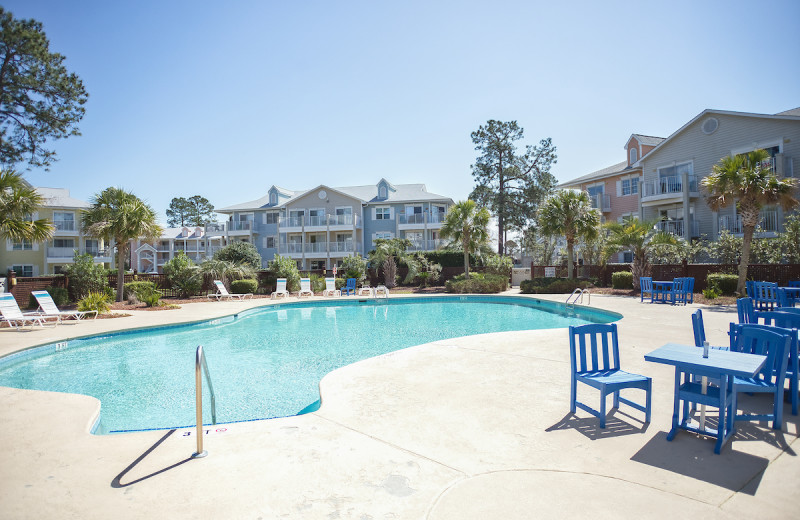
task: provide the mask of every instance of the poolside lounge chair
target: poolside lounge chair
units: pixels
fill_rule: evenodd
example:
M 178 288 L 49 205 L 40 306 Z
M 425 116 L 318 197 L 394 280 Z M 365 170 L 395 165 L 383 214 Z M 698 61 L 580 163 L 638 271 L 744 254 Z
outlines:
M 278 278 L 276 284 L 276 290 L 271 293 L 271 298 L 276 299 L 280 296 L 287 297 L 291 295 L 287 289 L 287 278 Z
M 60 320 L 60 316 L 53 316 L 37 313 L 29 313 L 23 314 L 18 305 L 13 295 L 9 293 L 0 294 L 0 313 L 9 326 L 15 328 L 19 329 L 27 323 L 29 323 L 32 329 L 34 324 L 38 324 L 43 327 L 46 317 L 56 318 L 56 325 Z
M 389 297 L 389 291 L 387 287 L 383 285 L 379 285 L 373 290 L 373 294 L 375 298 L 379 297 L 379 295 L 382 295 L 382 297 L 387 298 Z
M 362 287 L 358 289 L 357 295 L 361 296 L 366 294 L 368 296 L 373 296 L 373 288 L 371 288 L 367 283 L 366 285 L 362 285 Z
M 298 297 L 305 295 L 314 296 L 314 292 L 312 291 L 311 286 L 310 278 L 301 278 L 300 283 L 300 290 L 298 293 Z
M 354 296 L 356 293 L 356 284 L 357 280 L 354 278 L 348 278 L 345 286 L 342 290 L 346 295 L 350 295 L 352 293 Z
M 96 319 L 98 312 L 97 310 L 83 311 L 73 310 L 75 311 L 63 311 L 59 310 L 52 297 L 47 291 L 32 291 L 31 293 L 35 298 L 39 305 L 39 309 L 43 314 L 53 316 L 58 316 L 61 318 L 74 318 L 77 322 L 83 319 L 88 315 L 93 315 L 93 319 Z
M 326 287 L 323 292 L 323 296 L 330 296 L 337 297 L 341 296 L 341 292 L 335 288 L 335 278 L 325 278 Z
M 613 393 L 613 406 L 618 409 L 620 401 L 645 413 L 645 423 L 649 423 L 651 416 L 651 400 L 652 378 L 626 372 L 620 369 L 620 359 L 616 324 L 590 324 L 569 327 L 571 376 L 570 395 L 570 412 L 575 413 L 578 407 L 599 418 L 600 428 L 604 429 L 606 425 L 606 396 Z M 577 382 L 582 382 L 599 390 L 601 395 L 601 405 L 599 411 L 577 400 Z M 620 390 L 628 388 L 636 388 L 644 390 L 646 394 L 646 404 L 643 406 L 620 396 Z
M 218 280 L 215 280 L 214 283 L 217 288 L 218 292 L 214 294 L 207 295 L 208 298 L 216 298 L 218 301 L 224 298 L 231 299 L 236 298 L 241 301 L 247 297 L 251 297 L 254 295 L 252 293 L 242 294 L 235 294 L 229 293 L 222 281 Z

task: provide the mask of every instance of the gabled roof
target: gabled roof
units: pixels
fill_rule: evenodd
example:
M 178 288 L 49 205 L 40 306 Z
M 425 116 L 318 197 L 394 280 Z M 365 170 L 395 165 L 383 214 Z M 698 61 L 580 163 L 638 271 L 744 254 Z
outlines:
M 776 115 L 800 116 L 800 107 L 799 107 L 797 108 L 796 108 L 785 111 L 775 114 Z
M 631 138 L 636 138 L 638 142 L 642 145 L 652 146 L 656 146 L 666 139 L 665 138 L 652 136 L 648 136 L 635 133 L 631 135 Z
M 775 115 L 743 112 L 716 110 L 715 109 L 705 109 L 700 113 L 674 132 L 663 141 L 656 146 L 648 155 L 641 158 L 632 166 L 637 167 L 641 166 L 641 162 L 647 158 L 651 154 L 663 146 L 700 119 L 708 115 L 714 114 L 754 118 L 782 120 L 795 121 L 800 121 L 800 114 L 795 114 L 796 109 L 789 110 L 784 113 L 775 114 Z
M 71 197 L 68 189 L 62 188 L 36 187 L 36 191 L 43 197 L 44 201 L 43 206 L 48 207 L 79 208 L 83 210 L 92 206 L 87 202 Z
M 606 178 L 622 173 L 627 169 L 627 161 L 622 161 L 622 162 L 615 164 L 589 174 L 571 180 L 558 185 L 559 188 L 567 188 L 575 186 L 578 186 L 583 183 Z

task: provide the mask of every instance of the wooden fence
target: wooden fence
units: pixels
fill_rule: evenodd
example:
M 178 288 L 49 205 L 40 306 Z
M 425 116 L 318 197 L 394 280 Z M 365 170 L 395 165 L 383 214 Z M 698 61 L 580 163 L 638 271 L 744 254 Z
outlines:
M 657 264 L 651 266 L 651 274 L 654 279 L 670 280 L 677 277 L 695 277 L 694 292 L 700 292 L 707 287 L 706 283 L 707 275 L 713 273 L 719 273 L 738 274 L 738 264 L 692 264 L 685 263 L 681 264 Z M 751 264 L 748 268 L 748 279 L 775 282 L 784 287 L 790 280 L 800 280 L 800 264 Z M 608 264 L 604 266 L 576 266 L 574 276 L 584 278 L 596 278 L 602 286 L 611 286 L 611 277 L 614 272 L 630 270 L 630 264 Z M 546 268 L 554 268 L 557 277 L 566 277 L 568 269 L 564 266 L 541 266 L 531 265 L 531 272 L 533 278 L 544 277 Z

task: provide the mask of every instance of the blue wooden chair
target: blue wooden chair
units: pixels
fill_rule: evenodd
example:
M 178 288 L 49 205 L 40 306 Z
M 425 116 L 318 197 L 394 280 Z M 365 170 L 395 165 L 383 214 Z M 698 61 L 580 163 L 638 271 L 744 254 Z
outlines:
M 613 407 L 618 409 L 620 401 L 645 413 L 645 423 L 649 423 L 651 415 L 651 400 L 652 380 L 648 377 L 626 372 L 620 369 L 620 362 L 617 329 L 617 324 L 590 324 L 569 327 L 570 341 L 571 384 L 570 389 L 570 411 L 575 414 L 577 407 L 599 418 L 601 429 L 606 427 L 606 396 L 613 393 Z M 598 411 L 577 400 L 577 385 L 579 381 L 599 390 L 601 395 L 601 405 Z M 629 388 L 644 389 L 646 394 L 646 404 L 643 406 L 620 396 L 620 390 Z
M 650 303 L 653 303 L 654 299 L 652 277 L 640 277 L 640 303 L 643 302 L 644 296 L 645 298 L 645 293 L 649 293 L 650 297 Z
M 778 286 L 777 283 L 767 282 L 754 282 L 754 304 L 757 310 L 771 310 L 778 304 L 777 293 Z
M 800 312 L 785 312 L 785 310 L 779 309 L 775 311 L 762 311 L 756 313 L 757 317 L 764 325 L 782 329 L 782 332 L 791 336 L 792 340 L 788 357 L 788 363 L 786 376 L 790 382 L 790 394 L 792 406 L 792 415 L 798 415 L 798 393 L 800 389 L 800 338 L 798 335 L 798 329 L 800 329 Z
M 752 298 L 754 298 L 755 294 L 755 289 L 754 287 L 755 281 L 750 280 L 746 280 L 746 296 Z
M 692 304 L 693 302 L 694 289 L 695 281 L 694 277 L 684 277 L 684 283 L 682 301 L 685 304 Z
M 353 294 L 354 296 L 356 293 L 356 278 L 349 278 L 346 280 L 346 284 L 341 290 L 341 292 L 347 295 Z
M 684 288 L 686 284 L 686 280 L 683 278 L 674 278 L 672 287 L 670 291 L 665 291 L 663 298 L 664 302 L 668 301 L 674 305 L 678 303 L 682 303 L 682 299 L 684 294 Z
M 787 333 L 782 332 L 779 328 L 762 325 L 747 324 L 741 325 L 730 323 L 731 350 L 754 354 L 765 355 L 767 359 L 761 371 L 752 378 L 746 378 L 734 377 L 733 390 L 736 395 L 740 392 L 755 393 L 772 393 L 774 397 L 773 414 L 735 414 L 735 421 L 773 420 L 773 429 L 782 429 L 784 382 L 786 377 L 788 358 L 787 353 L 791 347 L 791 332 Z
M 702 348 L 706 339 L 702 315 L 702 311 L 699 309 L 692 314 L 692 321 L 695 345 Z
M 753 299 L 749 297 L 745 298 L 741 298 L 737 299 L 737 311 L 739 324 L 744 324 L 757 323 L 756 313 L 754 306 Z

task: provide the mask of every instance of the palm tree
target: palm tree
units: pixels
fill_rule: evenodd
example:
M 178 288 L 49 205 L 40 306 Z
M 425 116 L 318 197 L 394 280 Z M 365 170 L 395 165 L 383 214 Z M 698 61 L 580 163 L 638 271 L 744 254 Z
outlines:
M 568 278 L 573 278 L 574 252 L 574 247 L 577 240 L 581 238 L 592 240 L 597 237 L 600 220 L 598 212 L 592 208 L 588 193 L 575 190 L 559 190 L 546 199 L 539 211 L 538 220 L 542 233 L 553 236 L 564 236 L 567 243 L 568 265 Z
M 469 255 L 479 250 L 488 243 L 489 238 L 488 227 L 490 216 L 487 208 L 478 208 L 476 202 L 469 200 L 459 201 L 449 208 L 440 231 L 440 237 L 445 238 L 452 238 L 453 242 L 459 243 L 463 250 L 465 275 L 469 279 Z
M 228 286 L 230 281 L 248 278 L 255 278 L 257 270 L 251 264 L 244 262 L 237 263 L 225 260 L 221 260 L 210 258 L 203 261 L 199 267 L 201 273 L 209 275 L 216 280 L 220 280 Z
M 396 270 L 398 261 L 406 262 L 408 266 L 413 261 L 410 255 L 406 253 L 407 248 L 411 246 L 411 241 L 404 238 L 394 238 L 390 239 L 379 239 L 375 240 L 375 249 L 369 252 L 369 265 L 377 271 L 382 269 L 384 277 L 384 284 L 390 289 L 396 286 Z
M 714 211 L 736 204 L 737 211 L 741 218 L 743 233 L 742 252 L 738 270 L 738 277 L 737 291 L 740 295 L 744 294 L 752 240 L 754 231 L 760 220 L 760 212 L 763 206 L 777 203 L 787 210 L 798 205 L 798 200 L 793 197 L 792 192 L 797 180 L 791 178 L 779 179 L 766 164 L 770 156 L 765 150 L 761 149 L 746 154 L 724 157 L 712 167 L 712 172 L 701 181 L 708 192 L 706 197 L 707 203 Z
M 650 256 L 653 248 L 661 244 L 679 245 L 679 240 L 675 235 L 657 230 L 655 222 L 644 222 L 635 218 L 622 223 L 610 222 L 604 225 L 609 234 L 606 241 L 605 257 L 607 257 L 616 252 L 630 250 L 633 254 L 631 269 L 634 289 L 639 290 L 639 278 L 649 274 L 651 269 Z
M 53 234 L 54 228 L 47 219 L 31 220 L 31 216 L 37 208 L 45 202 L 42 196 L 17 173 L 12 170 L 0 170 L 0 239 L 6 239 L 16 242 L 26 241 L 35 242 L 42 242 L 48 240 Z
M 126 252 L 130 240 L 142 238 L 146 240 L 154 240 L 162 234 L 162 228 L 158 225 L 155 211 L 143 201 L 133 194 L 120 188 L 109 187 L 93 198 L 91 207 L 84 212 L 81 217 L 82 223 L 88 235 L 102 239 L 108 244 L 113 239 L 117 247 L 117 301 L 122 301 L 124 281 L 124 271 Z

